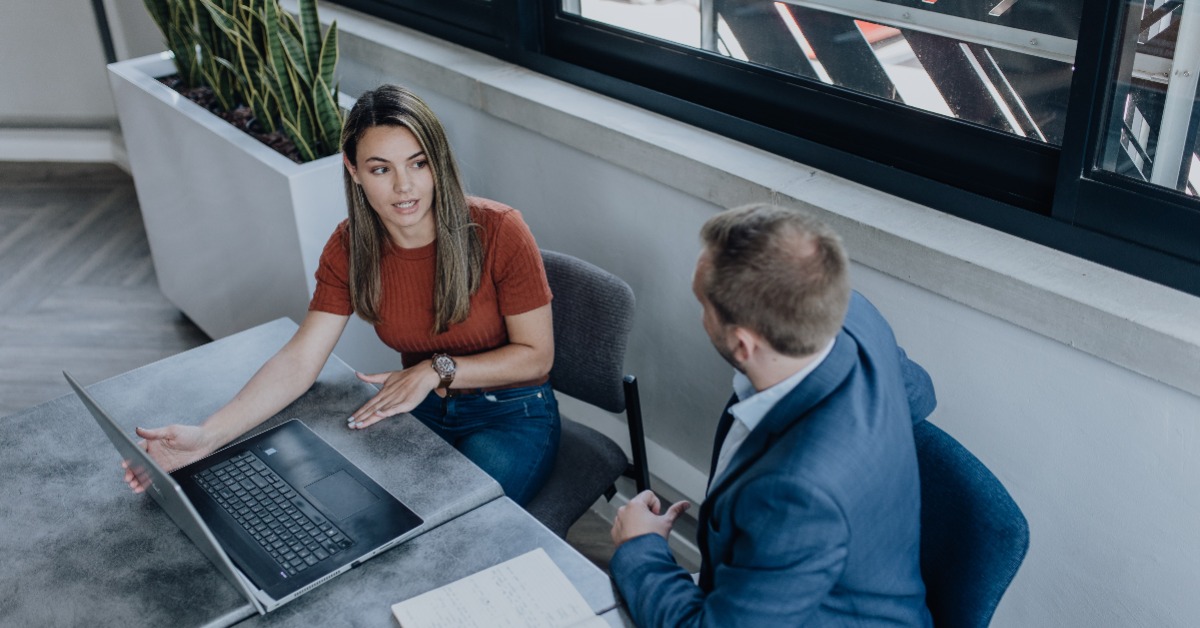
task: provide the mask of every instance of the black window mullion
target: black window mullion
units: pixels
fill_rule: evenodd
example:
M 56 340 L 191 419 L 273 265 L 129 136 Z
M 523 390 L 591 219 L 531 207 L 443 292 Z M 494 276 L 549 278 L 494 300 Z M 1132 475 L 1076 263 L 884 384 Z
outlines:
M 1124 0 L 1094 0 L 1084 14 L 1076 57 L 1077 61 L 1062 159 L 1056 183 L 1055 203 L 1052 214 L 1055 218 L 1080 227 L 1115 237 L 1133 244 L 1127 255 L 1132 258 L 1142 255 L 1136 248 L 1150 249 L 1193 262 L 1200 262 L 1200 201 L 1170 190 L 1124 177 L 1105 170 L 1098 161 L 1101 149 L 1120 126 L 1122 108 L 1112 105 L 1125 99 L 1119 84 L 1119 77 L 1129 76 L 1132 54 L 1121 55 L 1122 47 L 1133 43 L 1141 26 L 1137 20 L 1126 20 L 1128 5 Z M 1170 285 L 1180 285 L 1180 279 L 1154 273 L 1146 278 Z
M 1065 222 L 1074 223 L 1080 202 L 1080 186 L 1090 168 L 1089 155 L 1095 155 L 1097 143 L 1097 133 L 1105 127 L 1104 113 L 1108 104 L 1105 86 L 1112 76 L 1110 60 L 1123 34 L 1122 24 L 1124 0 L 1092 0 L 1086 4 L 1081 20 L 1079 37 L 1077 41 L 1076 58 L 1056 187 L 1052 216 Z

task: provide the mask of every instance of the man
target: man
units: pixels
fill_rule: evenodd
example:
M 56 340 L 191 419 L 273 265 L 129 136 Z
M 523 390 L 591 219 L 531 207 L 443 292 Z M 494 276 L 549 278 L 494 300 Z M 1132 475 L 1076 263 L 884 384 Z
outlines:
M 618 548 L 609 567 L 638 626 L 931 626 L 919 568 L 919 483 L 911 423 L 924 419 L 936 403 L 931 382 L 924 369 L 907 359 L 880 313 L 862 296 L 849 290 L 847 258 L 835 233 L 803 212 L 766 205 L 728 210 L 710 219 L 701 230 L 704 247 L 696 266 L 692 288 L 703 309 L 703 325 L 717 351 L 735 367 L 734 396 L 718 424 L 708 494 L 699 511 L 698 542 L 703 562 L 696 581 L 673 561 L 666 539 L 676 517 L 689 506 L 683 501 L 662 511 L 658 499 L 647 490 L 620 509 L 611 533 Z

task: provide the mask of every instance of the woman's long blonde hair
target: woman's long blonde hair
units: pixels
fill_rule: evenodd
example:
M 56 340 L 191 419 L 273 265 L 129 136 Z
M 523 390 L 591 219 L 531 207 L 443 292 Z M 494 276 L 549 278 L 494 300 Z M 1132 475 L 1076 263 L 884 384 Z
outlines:
M 357 144 L 368 129 L 378 126 L 397 126 L 407 128 L 414 135 L 428 159 L 434 181 L 433 210 L 436 228 L 436 270 L 434 294 L 434 335 L 445 332 L 451 325 L 465 321 L 469 314 L 470 298 L 478 289 L 482 275 L 483 251 L 477 225 L 473 224 L 458 170 L 442 125 L 426 104 L 408 89 L 394 85 L 384 85 L 363 94 L 346 117 L 342 137 L 342 151 L 351 164 L 357 164 Z M 389 236 L 377 213 L 371 208 L 362 189 L 346 169 L 344 179 L 349 212 L 350 296 L 355 312 L 367 322 L 378 324 L 381 293 L 381 258 Z

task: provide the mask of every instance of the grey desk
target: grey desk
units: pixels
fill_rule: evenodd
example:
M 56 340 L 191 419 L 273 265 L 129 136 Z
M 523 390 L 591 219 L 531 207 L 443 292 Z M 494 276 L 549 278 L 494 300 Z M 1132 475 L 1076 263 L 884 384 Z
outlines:
M 265 616 L 256 616 L 245 622 L 245 626 L 334 626 L 339 625 L 396 627 L 389 608 L 392 604 L 415 596 L 542 546 L 573 583 L 593 609 L 599 612 L 615 609 L 617 602 L 609 577 L 506 497 L 490 502 L 399 546 L 330 582 L 338 586 L 325 585 Z
M 74 395 L 59 398 L 0 421 L 0 557 L 5 567 L 0 577 L 0 625 L 227 625 L 248 618 L 247 624 L 393 626 L 390 605 L 540 546 L 556 561 L 592 606 L 615 626 L 627 623 L 607 576 L 506 498 L 494 481 L 410 416 L 394 418 L 362 431 L 346 430 L 345 419 L 375 392 L 357 379 L 345 364 L 333 357 L 309 392 L 258 429 L 266 429 L 289 418 L 298 417 L 424 518 L 423 534 L 335 579 L 269 615 L 260 618 L 150 499 L 131 495 L 120 479 L 119 457 Z M 296 324 L 281 319 L 87 387 L 123 426 L 197 423 L 234 395 L 260 365 L 288 340 Z

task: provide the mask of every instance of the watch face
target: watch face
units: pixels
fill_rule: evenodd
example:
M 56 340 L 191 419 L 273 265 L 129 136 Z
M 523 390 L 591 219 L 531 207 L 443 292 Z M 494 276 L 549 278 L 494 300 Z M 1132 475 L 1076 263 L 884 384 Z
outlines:
M 455 364 L 452 358 L 446 355 L 439 355 L 434 360 L 434 368 L 441 374 L 453 374 L 455 370 Z

